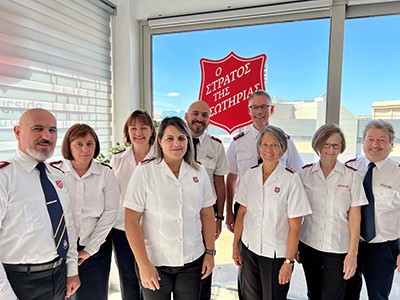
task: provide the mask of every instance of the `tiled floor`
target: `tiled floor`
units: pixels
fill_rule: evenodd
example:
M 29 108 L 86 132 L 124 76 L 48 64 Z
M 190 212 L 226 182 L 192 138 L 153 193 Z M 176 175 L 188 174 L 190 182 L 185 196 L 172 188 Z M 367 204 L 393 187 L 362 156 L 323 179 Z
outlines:
M 216 265 L 213 273 L 213 277 L 212 300 L 237 300 L 236 279 L 237 270 L 231 259 L 231 254 L 233 234 L 224 229 L 216 243 L 217 254 L 216 255 Z M 288 296 L 288 299 L 297 300 L 306 300 L 306 287 L 302 266 L 296 263 Z M 118 276 L 114 266 L 111 276 L 111 286 L 109 300 L 121 300 L 120 293 L 116 290 L 118 287 Z M 400 299 L 400 273 L 396 272 L 392 291 L 390 297 L 391 300 Z M 368 299 L 365 289 L 362 290 L 361 300 Z

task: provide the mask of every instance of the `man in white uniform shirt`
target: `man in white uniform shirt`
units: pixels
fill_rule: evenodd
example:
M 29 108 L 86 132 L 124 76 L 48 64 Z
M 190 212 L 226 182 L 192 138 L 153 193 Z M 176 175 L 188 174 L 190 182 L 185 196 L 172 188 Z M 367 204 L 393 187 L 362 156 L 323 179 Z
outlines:
M 49 111 L 42 109 L 31 109 L 22 114 L 18 125 L 14 126 L 14 131 L 18 144 L 18 151 L 10 160 L 0 163 L 0 299 L 5 300 L 25 299 L 34 300 L 41 300 L 46 299 L 61 300 L 74 294 L 80 285 L 80 280 L 78 275 L 76 241 L 71 215 L 68 205 L 69 200 L 65 177 L 61 171 L 43 162 L 53 154 L 57 139 L 57 130 L 56 119 Z M 52 184 L 60 201 L 65 220 L 68 242 L 65 238 L 61 245 L 66 252 L 66 259 L 59 256 L 53 235 L 53 229 L 51 219 L 47 208 L 51 203 L 46 201 L 44 191 L 42 187 L 40 172 L 43 172 L 43 163 L 48 182 Z
M 393 148 L 395 137 L 393 126 L 384 120 L 372 120 L 365 127 L 363 133 L 363 150 L 366 156 L 347 161 L 346 165 L 356 168 L 364 178 L 368 177 L 368 169 L 372 169 L 372 189 L 373 197 L 368 197 L 367 187 L 364 179 L 364 187 L 369 204 L 364 207 L 372 206 L 373 216 L 366 218 L 362 210 L 361 231 L 361 239 L 359 245 L 357 273 L 349 281 L 346 288 L 346 299 L 359 299 L 362 285 L 361 275 L 363 275 L 367 288 L 369 299 L 388 299 L 392 286 L 395 268 L 400 272 L 400 167 L 399 163 L 392 160 L 388 157 Z M 370 232 L 363 233 L 363 222 L 374 223 Z
M 230 145 L 226 153 L 229 167 L 229 172 L 226 183 L 227 188 L 226 201 L 226 224 L 229 230 L 233 233 L 234 225 L 233 202 L 238 182 L 248 170 L 258 164 L 259 156 L 257 152 L 257 148 L 256 143 L 259 131 L 269 124 L 269 118 L 275 113 L 275 107 L 269 94 L 264 91 L 260 90 L 253 93 L 249 99 L 249 114 L 252 119 L 252 124 L 249 130 L 236 136 Z M 288 135 L 288 148 L 281 158 L 281 163 L 297 172 L 304 164 L 304 163 L 292 139 Z
M 228 166 L 224 148 L 222 142 L 218 139 L 210 135 L 205 132 L 210 122 L 210 107 L 205 101 L 196 101 L 191 104 L 185 116 L 193 141 L 195 149 L 195 159 L 203 165 L 208 173 L 216 200 L 214 207 L 216 222 L 216 240 L 221 233 L 222 223 L 224 219 L 223 213 L 225 201 L 225 186 L 224 175 L 228 174 Z M 200 300 L 211 299 L 211 290 L 212 276 L 209 276 L 203 280 Z

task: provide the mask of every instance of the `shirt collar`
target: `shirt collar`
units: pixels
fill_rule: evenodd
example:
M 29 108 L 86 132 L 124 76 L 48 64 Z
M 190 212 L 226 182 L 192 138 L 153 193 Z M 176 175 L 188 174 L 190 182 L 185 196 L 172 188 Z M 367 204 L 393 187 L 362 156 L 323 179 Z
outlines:
M 28 155 L 23 152 L 19 150 L 17 150 L 17 152 L 15 156 L 16 161 L 23 167 L 28 174 L 30 173 L 35 169 L 37 164 L 38 164 L 38 161 L 37 161 Z M 49 169 L 47 163 L 45 163 L 47 171 L 49 171 Z
M 252 124 L 250 127 L 250 131 L 254 140 L 257 140 L 259 133 L 259 132 Z
M 383 167 L 388 161 L 389 158 L 387 156 L 384 160 L 377 162 L 375 162 L 376 168 L 379 169 Z M 368 166 L 371 161 L 366 157 L 364 157 L 364 161 L 366 169 L 368 169 Z
M 337 172 L 343 175 L 345 171 L 344 169 L 344 165 L 337 160 L 336 159 L 335 167 L 334 165 L 333 172 Z M 322 172 L 320 164 L 320 161 L 314 163 L 312 167 L 311 173 L 318 172 L 316 171 L 320 171 Z
M 198 138 L 200 143 L 199 142 L 200 145 L 203 144 L 204 140 L 206 136 L 206 132 L 204 130 L 203 134 L 198 137 L 196 138 Z

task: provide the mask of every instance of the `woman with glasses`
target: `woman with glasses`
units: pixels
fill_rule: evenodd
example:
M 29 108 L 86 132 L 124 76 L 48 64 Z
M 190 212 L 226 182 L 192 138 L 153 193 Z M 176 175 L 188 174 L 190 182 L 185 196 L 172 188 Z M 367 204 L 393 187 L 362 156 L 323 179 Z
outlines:
M 258 299 L 263 300 L 286 300 L 294 264 L 294 259 L 297 252 L 301 224 L 303 216 L 312 213 L 299 177 L 294 171 L 282 165 L 280 159 L 287 149 L 288 142 L 286 134 L 280 129 L 274 126 L 268 126 L 260 131 L 257 146 L 259 155 L 263 162 L 258 166 L 247 171 L 241 179 L 236 199 L 240 206 L 238 212 L 234 230 L 233 252 L 232 257 L 236 265 L 241 267 L 241 292 L 244 300 Z
M 180 117 L 167 117 L 161 122 L 156 143 L 156 157 L 143 162 L 136 168 L 128 186 L 124 200 L 126 232 L 129 243 L 135 256 L 137 269 L 145 300 L 170 300 L 172 292 L 175 299 L 195 299 L 199 297 L 201 280 L 210 275 L 214 266 L 214 258 L 215 250 L 214 245 L 215 223 L 213 207 L 215 200 L 206 170 L 194 160 L 193 143 L 186 123 Z
M 337 159 L 338 155 L 344 152 L 346 145 L 344 134 L 336 124 L 327 124 L 320 127 L 315 133 L 312 139 L 312 147 L 320 158 L 316 163 L 305 165 L 299 173 L 309 200 L 313 213 L 305 217 L 301 231 L 299 247 L 299 260 L 303 265 L 308 291 L 309 300 L 320 299 L 330 299 L 339 300 L 344 298 L 346 281 L 354 275 L 356 270 L 361 217 L 360 206 L 368 204 L 362 185 L 362 180 L 355 169 L 346 166 Z

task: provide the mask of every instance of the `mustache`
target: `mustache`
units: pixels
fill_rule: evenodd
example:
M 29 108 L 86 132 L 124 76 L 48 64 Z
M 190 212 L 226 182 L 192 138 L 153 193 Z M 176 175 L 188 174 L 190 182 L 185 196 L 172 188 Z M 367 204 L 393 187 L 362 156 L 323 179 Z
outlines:
M 47 140 L 47 139 L 42 138 L 40 139 L 37 141 L 36 140 L 36 144 L 40 144 L 43 145 L 43 144 L 51 146 L 53 145 L 53 142 L 51 140 Z

